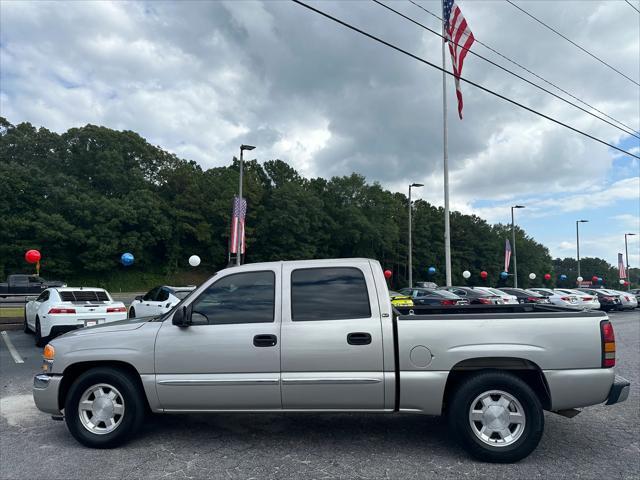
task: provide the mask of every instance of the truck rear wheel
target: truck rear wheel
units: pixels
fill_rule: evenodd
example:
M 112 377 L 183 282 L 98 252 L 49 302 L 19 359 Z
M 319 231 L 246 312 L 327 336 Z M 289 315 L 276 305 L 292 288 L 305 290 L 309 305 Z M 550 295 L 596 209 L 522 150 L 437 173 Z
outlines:
M 544 425 L 544 413 L 540 402 L 536 394 L 528 385 L 515 375 L 500 371 L 486 371 L 473 376 L 460 385 L 453 394 L 448 416 L 449 424 L 462 446 L 472 455 L 482 461 L 501 463 L 509 463 L 518 461 L 529 455 L 537 446 L 542 436 Z
M 94 448 L 111 448 L 119 446 L 132 437 L 141 426 L 145 413 L 145 406 L 142 394 L 130 375 L 120 370 L 108 367 L 100 367 L 89 370 L 78 377 L 71 386 L 65 402 L 65 420 L 68 428 L 72 435 L 83 445 Z

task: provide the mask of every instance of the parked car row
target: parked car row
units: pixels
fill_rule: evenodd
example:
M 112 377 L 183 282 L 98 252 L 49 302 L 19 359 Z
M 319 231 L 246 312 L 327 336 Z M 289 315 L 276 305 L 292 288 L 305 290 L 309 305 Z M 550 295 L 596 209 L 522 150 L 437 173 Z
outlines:
M 608 289 L 598 289 L 582 288 L 576 289 L 558 288 L 554 289 L 546 288 L 533 288 L 527 289 L 507 287 L 494 288 L 490 287 L 464 287 L 460 286 L 442 287 L 428 287 L 403 288 L 398 292 L 392 292 L 392 304 L 396 306 L 433 305 L 448 306 L 471 304 L 484 304 L 488 305 L 505 304 L 547 304 L 582 310 L 594 310 L 598 309 L 606 311 L 614 309 L 620 310 L 638 308 L 638 294 Z

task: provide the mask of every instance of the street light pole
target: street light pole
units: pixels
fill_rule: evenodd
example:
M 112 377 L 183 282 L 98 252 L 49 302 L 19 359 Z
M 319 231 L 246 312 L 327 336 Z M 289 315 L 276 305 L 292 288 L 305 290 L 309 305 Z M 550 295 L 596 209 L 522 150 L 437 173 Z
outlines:
M 515 231 L 514 209 L 526 208 L 522 205 L 516 205 L 511 207 L 512 227 L 512 251 L 513 255 L 514 275 L 514 288 L 518 288 L 517 267 L 516 243 Z
M 239 176 L 239 202 L 242 202 L 243 188 L 243 153 L 246 149 L 249 151 L 255 149 L 255 146 L 247 145 L 240 145 L 240 153 Z M 239 220 L 236 226 L 236 265 L 241 265 L 241 253 L 242 241 L 240 237 L 241 228 Z
M 624 238 L 625 236 L 625 246 L 626 268 L 626 278 L 628 285 L 628 290 L 632 289 L 631 288 L 631 283 L 629 271 L 628 249 L 627 236 L 634 236 L 637 234 L 633 233 L 625 233 Z
M 579 239 L 579 223 L 586 223 L 589 221 L 587 220 L 579 220 L 577 221 L 576 222 L 576 236 L 577 258 L 577 277 L 581 277 L 580 264 L 580 260 Z
M 412 273 L 412 209 L 411 190 L 413 186 L 417 188 L 423 186 L 423 184 L 415 183 L 409 184 L 408 209 L 409 207 L 408 214 L 408 272 L 409 288 L 412 288 L 413 284 Z

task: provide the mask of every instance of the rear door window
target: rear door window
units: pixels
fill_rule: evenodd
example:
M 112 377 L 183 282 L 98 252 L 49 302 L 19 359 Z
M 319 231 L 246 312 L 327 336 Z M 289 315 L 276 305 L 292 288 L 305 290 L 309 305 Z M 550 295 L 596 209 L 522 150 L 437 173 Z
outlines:
M 293 321 L 314 321 L 371 318 L 370 302 L 365 279 L 361 270 L 351 267 L 325 267 L 294 270 L 291 275 L 291 308 Z
M 155 300 L 159 302 L 163 302 L 169 299 L 169 291 L 165 288 L 161 288 L 158 293 Z

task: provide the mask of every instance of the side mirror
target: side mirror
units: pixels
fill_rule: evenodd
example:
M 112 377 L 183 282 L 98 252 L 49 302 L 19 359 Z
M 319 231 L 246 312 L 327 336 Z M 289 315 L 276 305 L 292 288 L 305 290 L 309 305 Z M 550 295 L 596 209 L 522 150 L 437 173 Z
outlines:
M 180 327 L 186 327 L 190 325 L 190 322 L 187 313 L 186 306 L 181 308 L 177 309 L 174 313 L 172 320 L 173 325 Z
M 138 301 L 142 301 L 143 297 L 144 296 L 138 295 L 140 296 L 136 296 L 134 300 Z

